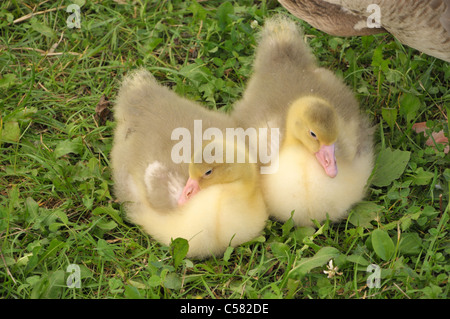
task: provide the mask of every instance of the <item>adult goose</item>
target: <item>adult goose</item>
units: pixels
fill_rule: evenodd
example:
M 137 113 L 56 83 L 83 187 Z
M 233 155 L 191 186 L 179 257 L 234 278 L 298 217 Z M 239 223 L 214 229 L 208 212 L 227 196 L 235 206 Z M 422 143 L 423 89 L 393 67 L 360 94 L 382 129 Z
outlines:
M 434 57 L 450 62 L 450 0 L 325 0 L 278 0 L 289 12 L 320 30 L 329 34 L 339 36 L 355 36 L 368 35 L 388 31 L 402 43 Z

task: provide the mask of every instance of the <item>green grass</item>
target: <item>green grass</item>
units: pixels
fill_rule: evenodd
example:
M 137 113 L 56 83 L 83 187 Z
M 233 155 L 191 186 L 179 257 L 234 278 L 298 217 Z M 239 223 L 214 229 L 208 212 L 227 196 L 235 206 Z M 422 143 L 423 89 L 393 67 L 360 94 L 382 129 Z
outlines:
M 425 145 L 425 137 L 412 132 L 413 123 L 427 121 L 431 131 L 444 130 L 449 137 L 448 116 L 450 107 L 449 64 L 404 46 L 387 34 L 368 37 L 340 38 L 329 36 L 302 22 L 310 45 L 322 65 L 333 70 L 348 83 L 377 127 L 376 138 L 379 173 L 374 175 L 366 200 L 350 211 L 348 219 L 336 224 L 326 222 L 316 228 L 294 228 L 291 224 L 269 221 L 263 235 L 251 242 L 227 251 L 224 257 L 201 260 L 184 259 L 182 249 L 161 246 L 124 219 L 124 210 L 113 197 L 109 156 L 114 123 L 96 116 L 95 108 L 104 96 L 113 102 L 122 76 L 136 67 L 145 66 L 161 82 L 187 98 L 201 102 L 207 107 L 228 110 L 241 95 L 251 73 L 256 33 L 267 17 L 285 10 L 273 1 L 234 1 L 228 4 L 217 1 L 135 1 L 133 5 L 125 1 L 35 1 L 6 0 L 0 4 L 0 124 L 2 140 L 0 146 L 0 298 L 381 298 L 449 298 L 449 155 Z M 81 29 L 69 29 L 66 23 L 69 14 L 63 7 L 73 2 L 81 5 Z M 79 266 L 82 288 L 68 288 L 67 281 L 71 273 L 67 269 L 72 263 Z M 379 288 L 366 286 L 375 273 L 366 271 L 370 264 L 378 265 L 381 279 Z M 330 259 L 339 268 L 336 275 L 329 279 L 324 272 Z M 13 22 L 33 11 L 45 12 L 19 22 Z M 57 43 L 55 54 L 45 54 Z

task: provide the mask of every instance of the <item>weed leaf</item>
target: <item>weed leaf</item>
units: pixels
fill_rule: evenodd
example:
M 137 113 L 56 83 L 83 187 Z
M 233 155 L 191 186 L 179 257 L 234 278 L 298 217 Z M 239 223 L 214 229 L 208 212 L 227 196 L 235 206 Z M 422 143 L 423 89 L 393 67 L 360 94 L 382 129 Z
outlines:
M 428 185 L 433 177 L 434 177 L 434 173 L 426 171 L 421 167 L 420 167 L 415 171 L 415 175 L 413 178 L 413 184 L 416 185 Z
M 394 130 L 394 126 L 397 119 L 397 114 L 398 112 L 396 108 L 382 108 L 382 116 L 384 120 L 385 121 L 387 122 L 392 132 Z
M 0 78 L 0 88 L 7 88 L 15 84 L 16 80 L 16 75 L 12 73 L 8 73 L 10 74 L 6 74 L 1 77 Z
M 64 283 L 65 272 L 62 270 L 58 270 L 52 273 L 45 275 L 33 285 L 33 289 L 31 293 L 31 299 L 56 299 L 60 298 L 62 290 Z
M 292 217 L 293 217 L 294 212 L 295 211 L 291 212 L 291 217 L 283 224 L 282 229 L 282 233 L 283 237 L 285 237 L 289 234 L 291 230 L 294 226 L 294 222 Z
M 223 31 L 232 21 L 232 20 L 229 15 L 231 15 L 234 13 L 234 9 L 232 4 L 230 2 L 226 1 L 227 2 L 222 3 L 217 10 L 217 16 L 219 29 Z
M 372 240 L 372 246 L 375 252 L 379 257 L 385 261 L 388 261 L 393 254 L 394 252 L 395 247 L 393 242 L 386 231 L 381 229 L 377 229 L 372 232 L 371 242 Z
M 422 248 L 422 241 L 420 237 L 417 233 L 403 233 L 400 240 L 399 249 L 400 253 L 407 255 L 417 255 L 421 252 Z
M 291 271 L 290 276 L 298 279 L 303 277 L 313 269 L 324 265 L 331 259 L 333 259 L 339 256 L 339 252 L 336 248 L 332 247 L 322 247 L 313 257 L 307 258 L 302 258 Z
M 133 286 L 129 285 L 127 285 L 126 287 L 125 285 L 125 290 L 124 294 L 126 298 L 131 299 L 143 299 L 143 296 L 140 294 L 139 289 Z
M 407 122 L 409 123 L 416 117 L 417 113 L 421 106 L 421 104 L 419 98 L 409 93 L 405 95 L 400 99 L 400 114 L 406 117 Z
M 372 202 L 361 202 L 356 205 L 353 210 L 348 219 L 350 223 L 357 227 L 359 226 L 367 228 L 373 228 L 371 222 L 377 217 L 377 213 L 382 211 L 384 207 L 376 204 Z
M 39 262 L 39 263 L 46 259 L 47 258 L 54 255 L 58 252 L 64 247 L 66 246 L 66 243 L 62 242 L 57 239 L 53 239 L 50 243 L 49 246 L 43 255 L 40 257 Z
M 114 221 L 123 226 L 125 225 L 118 211 L 111 207 L 106 207 L 102 206 L 94 209 L 92 212 L 93 215 L 98 216 L 109 215 Z
M 171 248 L 171 252 L 173 259 L 174 267 L 177 268 L 181 263 L 187 254 L 187 253 L 189 249 L 189 245 L 187 240 L 182 238 L 175 238 L 177 239 L 173 240 L 170 246 Z
M 270 245 L 271 250 L 274 255 L 279 261 L 283 262 L 287 260 L 290 254 L 290 250 L 289 246 L 284 243 L 275 242 Z
M 378 156 L 377 161 L 375 172 L 372 180 L 372 184 L 379 187 L 383 187 L 387 186 L 400 177 L 403 173 L 410 158 L 410 151 L 392 150 L 390 148 L 386 148 L 381 150 Z
M 234 248 L 230 246 L 228 246 L 224 254 L 223 259 L 226 262 L 228 262 L 230 258 L 232 253 L 234 250 Z
M 182 284 L 181 278 L 175 273 L 171 272 L 172 273 L 168 273 L 164 280 L 164 284 L 163 282 L 164 287 L 168 288 L 169 289 L 179 290 L 181 288 Z
M 21 134 L 18 122 L 16 121 L 9 121 L 4 124 L 4 126 L 1 131 L 1 136 L 0 136 L 2 141 L 14 142 L 18 142 Z
M 355 254 L 348 256 L 346 258 L 347 261 L 363 266 L 368 266 L 369 264 L 369 263 L 363 256 Z
M 36 20 L 32 20 L 31 23 L 31 28 L 36 31 L 47 37 L 54 38 L 56 38 L 56 34 L 55 33 L 51 28 L 46 25 L 41 23 Z
M 99 255 L 103 257 L 108 261 L 115 260 L 116 258 L 114 251 L 114 246 L 109 244 L 103 239 L 99 239 L 97 243 L 97 250 Z
M 83 143 L 81 137 L 78 137 L 72 140 L 65 140 L 58 143 L 54 151 L 54 153 L 56 157 L 57 158 L 61 157 L 70 153 L 73 153 L 79 155 L 83 150 Z

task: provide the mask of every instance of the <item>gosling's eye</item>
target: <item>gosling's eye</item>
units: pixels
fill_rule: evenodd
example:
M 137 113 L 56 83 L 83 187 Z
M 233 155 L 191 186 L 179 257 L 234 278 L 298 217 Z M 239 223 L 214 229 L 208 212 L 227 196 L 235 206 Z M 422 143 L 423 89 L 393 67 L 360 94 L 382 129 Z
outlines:
M 204 173 L 204 176 L 208 176 L 212 174 L 212 169 L 210 169 Z
M 314 138 L 317 139 L 317 138 L 316 134 L 312 131 L 310 131 L 310 135 Z

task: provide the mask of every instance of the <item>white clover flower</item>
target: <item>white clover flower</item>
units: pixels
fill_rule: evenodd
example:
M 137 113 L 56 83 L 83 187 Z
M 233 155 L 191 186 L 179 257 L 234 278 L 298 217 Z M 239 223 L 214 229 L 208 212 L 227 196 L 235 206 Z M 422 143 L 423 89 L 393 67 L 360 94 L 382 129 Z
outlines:
M 338 272 L 338 267 L 336 266 L 335 268 L 333 265 L 333 260 L 331 259 L 328 264 L 327 266 L 328 270 L 324 270 L 324 273 L 327 274 L 327 278 L 332 278 L 336 275 L 340 275 L 344 274 L 342 272 Z

